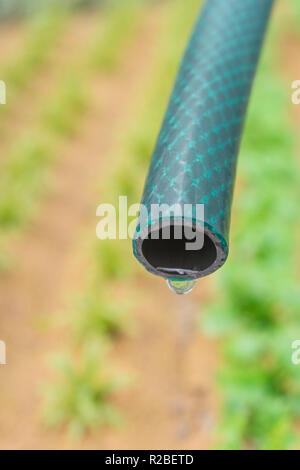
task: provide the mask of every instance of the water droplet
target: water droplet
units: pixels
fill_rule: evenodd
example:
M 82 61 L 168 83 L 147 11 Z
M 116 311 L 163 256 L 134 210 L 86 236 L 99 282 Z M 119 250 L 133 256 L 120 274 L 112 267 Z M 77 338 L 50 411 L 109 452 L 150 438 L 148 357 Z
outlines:
M 190 293 L 194 287 L 196 282 L 196 280 L 173 280 L 167 279 L 167 284 L 171 291 L 177 293 L 175 294 L 184 295 Z

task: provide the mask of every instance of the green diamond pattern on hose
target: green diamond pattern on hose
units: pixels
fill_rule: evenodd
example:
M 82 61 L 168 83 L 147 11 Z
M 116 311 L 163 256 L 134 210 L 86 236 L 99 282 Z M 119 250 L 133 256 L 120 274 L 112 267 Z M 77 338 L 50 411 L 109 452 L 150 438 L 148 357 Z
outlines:
M 152 158 L 142 200 L 143 204 L 150 210 L 151 204 L 204 204 L 204 219 L 205 231 L 215 245 L 218 255 L 216 261 L 208 268 L 188 276 L 182 273 L 175 278 L 201 277 L 214 271 L 224 263 L 228 254 L 228 240 L 232 199 L 237 159 L 248 102 L 266 28 L 274 0 L 207 0 L 195 26 L 181 65 Z M 143 240 L 157 222 L 150 219 L 146 233 L 139 232 L 139 225 L 133 243 L 134 253 L 138 260 L 150 271 L 164 277 L 171 277 L 150 264 L 143 254 L 142 248 Z

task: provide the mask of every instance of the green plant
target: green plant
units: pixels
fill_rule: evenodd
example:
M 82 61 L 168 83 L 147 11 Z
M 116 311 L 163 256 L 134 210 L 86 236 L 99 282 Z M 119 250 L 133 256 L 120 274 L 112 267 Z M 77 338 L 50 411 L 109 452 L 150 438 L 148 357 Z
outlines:
M 103 29 L 101 29 L 95 38 L 94 43 L 89 54 L 89 58 L 91 65 L 97 69 L 104 71 L 113 71 L 118 63 L 125 45 L 133 35 L 137 27 L 141 11 L 141 2 L 134 0 L 129 0 L 125 2 L 113 2 L 106 5 L 106 12 L 108 19 L 105 24 Z
M 27 86 L 35 74 L 39 71 L 41 67 L 48 59 L 52 50 L 56 46 L 67 20 L 67 13 L 66 9 L 60 7 L 55 9 L 47 10 L 38 15 L 35 15 L 33 19 L 29 21 L 24 40 L 24 44 L 20 52 L 5 68 L 2 72 L 1 77 L 9 86 L 10 93 L 9 104 L 19 90 Z M 4 111 L 8 106 L 0 108 Z
M 4 122 L 4 118 L 9 109 L 13 106 L 22 90 L 27 87 L 42 67 L 49 59 L 51 52 L 59 40 L 63 31 L 63 27 L 67 21 L 67 15 L 64 7 L 52 10 L 46 11 L 41 14 L 34 17 L 34 19 L 29 21 L 23 41 L 24 44 L 19 54 L 12 59 L 4 68 L 1 72 L 1 78 L 7 85 L 7 101 L 6 105 L 0 107 L 0 118 L 1 116 L 0 132 Z
M 88 99 L 84 83 L 74 72 L 74 76 L 71 76 L 64 79 L 54 97 L 49 101 L 43 113 L 46 127 L 49 131 L 59 135 L 68 137 L 74 135 L 78 128 L 79 122 L 88 106 Z
M 145 147 L 150 148 L 155 137 L 179 58 L 196 9 L 199 5 L 198 0 L 188 0 L 189 9 L 187 14 L 186 7 L 181 0 L 175 2 L 167 3 L 166 18 L 171 14 L 165 27 L 164 46 L 159 53 L 153 76 L 149 77 L 149 89 L 146 93 L 146 102 L 135 121 L 140 124 L 131 126 L 122 148 L 122 154 L 118 160 L 120 167 L 110 175 L 113 184 L 101 185 L 102 198 L 107 194 L 116 199 L 116 195 L 127 194 L 135 203 L 139 189 L 133 181 L 143 179 L 142 173 L 146 170 L 146 158 L 140 159 L 139 147 L 134 143 L 140 141 L 142 134 Z M 72 311 L 72 318 L 75 318 L 70 349 L 77 352 L 78 344 L 85 350 L 91 344 L 107 342 L 111 344 L 117 335 L 127 333 L 131 323 L 127 315 L 127 307 L 123 297 L 114 301 L 111 292 L 134 272 L 131 264 L 134 260 L 128 260 L 129 244 L 126 240 L 99 240 L 92 244 L 88 256 L 89 271 L 82 291 L 81 298 Z M 73 354 L 64 373 L 64 380 L 50 388 L 50 400 L 46 399 L 46 415 L 52 424 L 67 424 L 78 433 L 107 423 L 103 417 L 103 407 L 111 410 L 109 403 L 111 398 L 111 394 L 100 394 L 104 401 L 98 402 L 99 393 L 94 391 L 94 369 L 87 375 L 81 371 L 77 372 L 76 354 Z M 114 9 L 112 16 L 115 27 L 119 24 L 119 14 Z M 81 396 L 85 397 L 83 401 L 88 403 L 88 414 L 82 412 Z M 107 63 L 102 57 L 98 64 L 105 68 Z M 112 42 L 115 48 L 120 38 L 117 34 L 118 40 Z M 132 148 L 137 148 L 137 153 L 132 153 Z M 129 157 L 124 165 L 124 155 Z M 106 47 L 111 48 L 110 40 Z M 135 164 L 139 158 L 140 165 Z M 126 13 L 130 18 L 129 9 Z M 101 43 L 104 49 L 105 41 Z
M 291 343 L 297 337 L 300 302 L 300 291 L 296 274 L 295 253 L 297 242 L 297 225 L 300 215 L 298 207 L 300 180 L 294 156 L 294 138 L 286 116 L 289 87 L 279 79 L 274 52 L 277 48 L 278 30 L 275 25 L 258 74 L 242 148 L 239 170 L 243 177 L 243 186 L 235 200 L 235 225 L 232 233 L 230 258 L 219 276 L 219 300 L 207 308 L 205 319 L 206 330 L 223 335 L 224 364 L 219 375 L 219 382 L 224 404 L 221 428 L 222 448 L 237 449 L 248 447 L 262 449 L 286 449 L 295 441 L 296 433 L 293 420 L 299 415 L 300 384 L 299 375 L 291 362 Z
M 76 312 L 77 316 L 72 323 L 74 323 L 74 331 L 75 335 L 80 341 L 83 340 L 87 341 L 94 337 L 99 338 L 103 337 L 114 338 L 128 331 L 128 320 L 123 306 L 118 302 L 114 302 L 112 298 L 98 291 L 99 293 L 93 292 L 82 297 L 77 304 Z
M 91 431 L 97 427 L 104 425 L 115 425 L 121 422 L 120 416 L 115 409 L 109 402 L 113 394 L 120 387 L 120 381 L 108 374 L 103 365 L 103 351 L 100 352 L 98 347 L 85 351 L 80 351 L 80 357 L 74 358 L 61 356 L 54 359 L 55 369 L 59 371 L 61 375 L 61 382 L 56 385 L 48 386 L 45 397 L 44 418 L 45 424 L 49 426 L 61 426 L 67 424 L 69 433 L 75 437 L 79 437 L 86 431 Z
M 0 178 L 0 224 L 2 232 L 7 231 L 22 225 L 27 221 L 35 205 L 37 195 L 43 190 L 42 175 L 46 165 L 51 157 L 51 149 L 46 140 L 36 135 L 25 135 L 17 144 L 9 157 L 5 162 Z
M 59 150 L 57 135 L 66 138 L 73 135 L 77 131 L 83 115 L 88 109 L 90 102 L 88 92 L 88 84 L 91 76 L 89 67 L 90 53 L 86 50 L 83 56 L 79 58 L 72 64 L 67 63 L 63 72 L 61 80 L 55 93 L 42 104 L 41 118 L 33 130 L 25 135 L 18 138 L 10 154 L 5 159 L 0 178 L 0 225 L 3 236 L 12 230 L 19 230 L 30 221 L 41 195 L 45 188 L 45 173 L 49 168 L 52 160 Z M 9 82 L 13 94 L 28 84 L 30 80 L 47 58 L 65 23 L 69 9 L 67 4 L 64 8 L 56 5 L 55 8 L 46 10 L 32 20 L 25 46 L 21 55 L 8 66 L 3 77 Z M 116 20 L 124 11 L 124 4 L 114 7 L 113 12 L 105 20 L 106 29 L 98 43 L 99 49 L 105 48 L 112 34 L 119 35 L 119 24 Z M 136 24 L 137 18 L 129 14 L 126 21 L 127 27 L 123 32 L 122 42 L 129 33 L 129 24 Z M 113 62 L 116 66 L 123 51 L 123 44 L 119 43 L 118 48 L 119 53 L 111 56 Z M 7 258 L 5 254 L 5 237 L 1 236 L 3 252 L 1 267 L 8 266 Z M 130 7 L 128 12 L 137 11 L 136 3 L 134 10 Z
M 98 241 L 92 246 L 91 257 L 93 261 L 94 269 L 94 277 L 101 282 L 101 279 L 108 281 L 120 280 L 129 277 L 132 271 L 132 266 L 131 262 L 127 260 L 127 245 L 126 241 L 115 240 L 105 239 L 107 240 Z
M 300 5 L 298 1 L 299 0 L 290 0 L 288 7 L 290 11 L 291 14 L 291 18 L 293 23 L 293 27 L 296 32 L 299 33 L 300 29 Z

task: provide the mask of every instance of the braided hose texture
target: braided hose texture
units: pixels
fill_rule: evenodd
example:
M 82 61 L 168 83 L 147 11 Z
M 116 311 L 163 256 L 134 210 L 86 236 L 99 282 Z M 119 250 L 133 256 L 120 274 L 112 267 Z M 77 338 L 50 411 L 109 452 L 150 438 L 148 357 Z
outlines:
M 204 204 L 204 221 L 205 233 L 215 247 L 216 255 L 207 266 L 192 266 L 192 270 L 185 270 L 185 262 L 182 256 L 174 261 L 173 268 L 178 268 L 175 278 L 181 279 L 202 277 L 214 271 L 223 265 L 228 255 L 228 243 L 231 208 L 237 160 L 247 107 L 264 36 L 273 3 L 273 0 L 207 0 L 197 21 L 184 56 L 168 106 L 152 158 L 141 203 L 150 211 L 151 204 L 194 204 Z M 170 278 L 170 273 L 159 268 L 159 259 L 155 264 L 142 247 L 144 242 L 158 222 L 149 218 L 146 234 L 138 224 L 133 246 L 135 256 L 151 273 Z

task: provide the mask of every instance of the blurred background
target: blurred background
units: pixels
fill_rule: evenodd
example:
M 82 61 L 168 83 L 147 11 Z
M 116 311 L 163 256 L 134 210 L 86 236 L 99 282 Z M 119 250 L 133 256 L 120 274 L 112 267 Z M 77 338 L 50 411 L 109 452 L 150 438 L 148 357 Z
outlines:
M 300 107 L 292 103 L 292 81 L 300 79 L 300 10 L 298 0 L 277 1 L 255 84 L 241 150 L 232 219 L 230 258 L 220 272 L 198 282 L 192 294 L 182 297 L 172 294 L 163 280 L 150 275 L 132 258 L 131 241 L 101 241 L 96 239 L 96 208 L 101 202 L 117 204 L 119 195 L 127 195 L 130 203 L 139 202 L 151 154 L 184 48 L 202 0 L 64 0 L 0 0 L 0 79 L 6 83 L 6 105 L 0 105 L 0 339 L 6 343 L 7 365 L 0 365 L 0 449 L 206 449 L 210 448 L 245 449 L 283 449 L 300 446 L 300 367 L 292 363 L 292 342 L 300 338 L 299 242 L 299 193 Z

